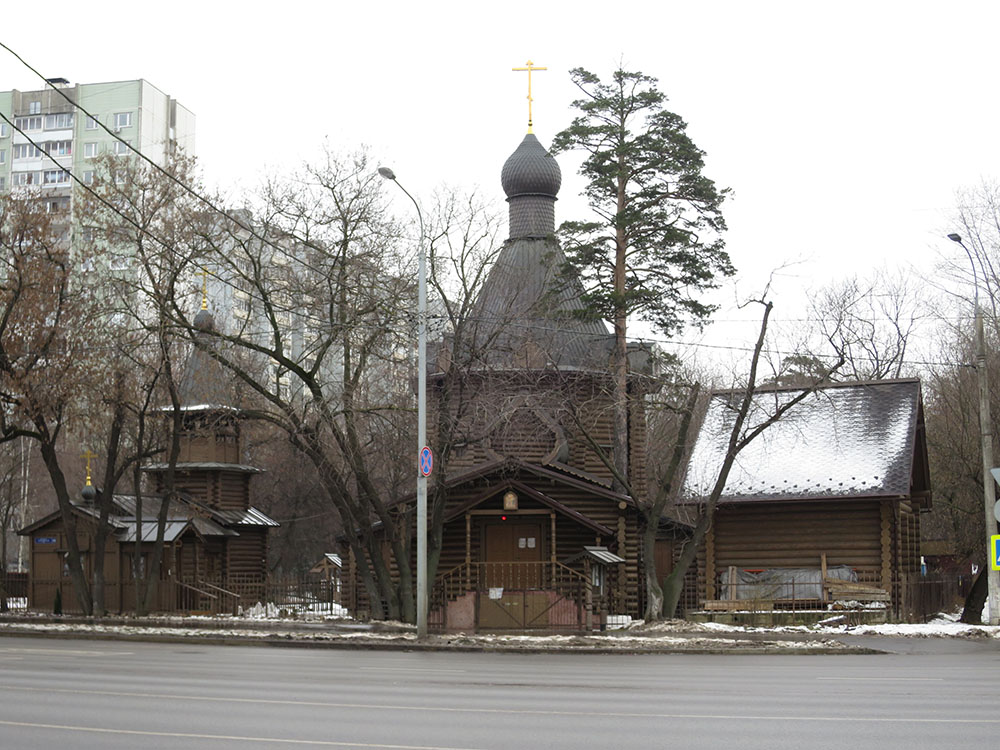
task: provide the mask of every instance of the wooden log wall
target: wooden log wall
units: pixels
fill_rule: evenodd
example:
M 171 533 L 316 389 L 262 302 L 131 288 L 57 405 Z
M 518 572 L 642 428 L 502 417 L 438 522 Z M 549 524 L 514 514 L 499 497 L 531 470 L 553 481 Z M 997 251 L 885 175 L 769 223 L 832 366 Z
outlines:
M 479 393 L 468 408 L 470 415 L 460 433 L 491 435 L 485 441 L 461 447 L 451 458 L 450 471 L 457 472 L 494 460 L 497 455 L 511 456 L 535 463 L 543 463 L 555 446 L 556 436 L 549 421 L 556 423 L 568 449 L 566 464 L 609 481 L 612 475 L 591 445 L 585 433 L 610 456 L 613 440 L 613 409 L 607 383 L 592 374 L 573 376 L 558 373 L 526 372 L 479 378 L 470 386 Z M 647 479 L 646 468 L 647 439 L 645 403 L 640 394 L 630 401 L 629 422 L 629 441 L 631 480 L 638 493 L 644 493 Z M 436 416 L 429 420 L 431 444 L 436 440 Z
M 197 501 L 219 510 L 246 510 L 249 506 L 249 489 L 250 475 L 243 472 L 219 470 L 199 470 L 195 471 L 177 471 L 175 478 L 175 484 L 178 489 L 188 492 Z M 162 493 L 164 474 L 156 473 L 156 491 Z
M 227 539 L 227 576 L 255 576 L 263 580 L 266 576 L 267 534 L 267 528 L 249 527 L 241 526 L 238 530 L 240 536 Z
M 828 566 L 847 565 L 857 569 L 861 577 L 881 576 L 887 573 L 891 580 L 892 566 L 891 548 L 892 534 L 891 503 L 885 505 L 877 500 L 820 502 L 731 504 L 718 509 L 699 561 L 698 587 L 701 598 L 716 599 L 718 574 L 731 566 L 752 570 L 782 567 L 819 567 L 821 554 L 826 553 Z M 886 544 L 890 553 L 886 559 Z

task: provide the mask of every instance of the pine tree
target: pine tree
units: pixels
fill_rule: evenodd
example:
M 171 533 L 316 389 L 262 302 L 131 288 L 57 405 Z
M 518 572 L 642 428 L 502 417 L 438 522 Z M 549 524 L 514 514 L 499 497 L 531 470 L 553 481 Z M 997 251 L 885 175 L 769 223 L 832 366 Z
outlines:
M 673 335 L 687 320 L 701 321 L 714 309 L 697 298 L 698 293 L 717 286 L 719 277 L 733 273 L 722 235 L 726 228 L 720 207 L 730 191 L 717 188 L 713 181 L 703 175 L 704 154 L 686 134 L 686 122 L 663 106 L 667 97 L 658 90 L 656 78 L 620 69 L 614 72 L 610 83 L 604 83 L 594 74 L 578 67 L 569 74 L 583 96 L 572 104 L 579 114 L 568 127 L 554 138 L 552 153 L 576 149 L 587 154 L 579 172 L 588 181 L 585 193 L 594 217 L 589 221 L 567 221 L 560 228 L 570 271 L 583 279 L 587 291 L 585 301 L 589 310 L 614 324 L 615 348 L 612 360 L 615 409 L 614 463 L 621 478 L 628 479 L 627 425 L 627 320 L 636 316 L 652 324 L 660 334 Z

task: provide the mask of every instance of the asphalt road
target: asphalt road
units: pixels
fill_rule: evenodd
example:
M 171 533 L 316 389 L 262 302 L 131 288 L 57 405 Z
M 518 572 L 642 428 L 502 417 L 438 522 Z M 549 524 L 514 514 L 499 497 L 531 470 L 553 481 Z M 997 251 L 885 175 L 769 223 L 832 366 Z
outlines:
M 4 750 L 201 748 L 413 748 L 502 750 L 508 748 L 878 748 L 978 748 L 1000 748 L 1000 646 L 994 643 L 922 645 L 917 653 L 859 656 L 643 655 L 440 653 L 297 649 L 0 637 L 0 748 Z

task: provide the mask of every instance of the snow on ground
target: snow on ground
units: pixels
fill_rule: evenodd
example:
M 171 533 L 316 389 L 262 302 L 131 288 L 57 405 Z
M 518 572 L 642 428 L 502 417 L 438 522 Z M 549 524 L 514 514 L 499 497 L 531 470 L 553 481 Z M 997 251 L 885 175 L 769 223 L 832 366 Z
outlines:
M 930 622 L 921 624 L 849 625 L 839 616 L 827 618 L 825 624 L 763 627 L 671 620 L 650 623 L 621 616 L 609 624 L 608 632 L 583 635 L 520 635 L 456 634 L 431 636 L 430 645 L 492 648 L 596 648 L 626 650 L 630 649 L 767 648 L 841 648 L 834 638 L 845 635 L 869 635 L 926 638 L 932 637 L 1000 639 L 1000 626 L 960 624 L 957 614 L 942 613 Z M 274 606 L 257 603 L 238 616 L 177 616 L 129 619 L 115 623 L 95 621 L 50 622 L 41 612 L 30 618 L 0 619 L 0 631 L 41 632 L 68 632 L 131 636 L 156 636 L 313 641 L 337 641 L 355 643 L 395 643 L 405 645 L 417 639 L 413 627 L 402 623 L 359 623 L 339 613 L 289 613 Z
M 635 621 L 629 629 L 648 633 L 677 632 L 758 633 L 776 633 L 830 635 L 876 635 L 918 637 L 979 637 L 1000 639 L 1000 627 L 996 626 L 967 624 L 958 622 L 958 613 L 941 613 L 928 623 L 896 623 L 851 625 L 840 622 L 829 622 L 812 626 L 797 625 L 766 627 L 745 626 L 711 622 L 699 623 L 677 620 L 669 620 L 647 625 L 642 621 Z

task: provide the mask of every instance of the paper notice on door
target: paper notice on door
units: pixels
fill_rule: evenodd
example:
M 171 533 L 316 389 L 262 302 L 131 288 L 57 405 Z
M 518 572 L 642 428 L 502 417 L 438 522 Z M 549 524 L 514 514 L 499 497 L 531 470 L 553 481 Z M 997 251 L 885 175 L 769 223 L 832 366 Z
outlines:
M 502 599 L 503 595 L 504 589 L 503 587 L 490 587 L 489 590 L 489 599 L 493 600 L 497 600 Z

